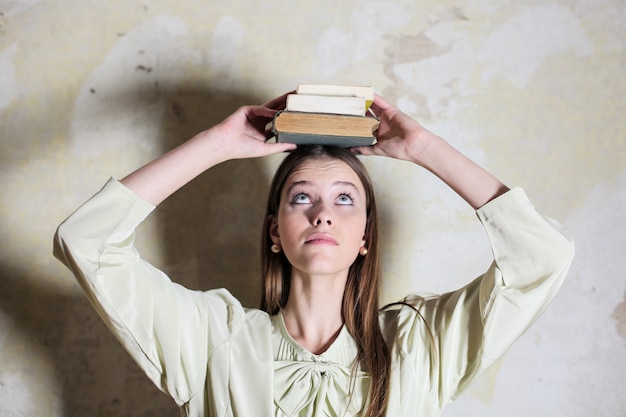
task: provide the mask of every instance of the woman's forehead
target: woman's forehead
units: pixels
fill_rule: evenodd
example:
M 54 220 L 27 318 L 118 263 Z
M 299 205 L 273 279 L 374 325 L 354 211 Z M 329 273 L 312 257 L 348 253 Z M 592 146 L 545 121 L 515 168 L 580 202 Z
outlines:
M 306 181 L 311 182 L 333 179 L 336 181 L 349 181 L 358 186 L 363 187 L 360 178 L 350 165 L 341 160 L 333 158 L 318 158 L 307 160 L 298 165 L 290 174 L 287 179 L 287 183 Z

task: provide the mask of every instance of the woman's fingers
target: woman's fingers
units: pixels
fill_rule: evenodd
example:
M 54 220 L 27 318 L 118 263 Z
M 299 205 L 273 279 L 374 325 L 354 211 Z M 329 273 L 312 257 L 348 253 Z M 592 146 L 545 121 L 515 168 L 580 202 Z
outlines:
M 373 104 L 372 102 L 371 108 L 376 115 L 380 116 L 384 111 L 394 107 L 388 102 L 379 95 L 375 93 Z
M 385 153 L 381 151 L 380 147 L 376 145 L 369 145 L 371 146 L 366 146 L 354 147 L 350 149 L 353 153 L 360 155 L 368 156 L 375 155 L 383 156 L 387 155 Z
M 295 91 L 289 91 L 289 92 L 270 100 L 262 105 L 265 107 L 276 110 L 284 110 L 286 106 L 286 99 L 289 94 L 295 93 Z

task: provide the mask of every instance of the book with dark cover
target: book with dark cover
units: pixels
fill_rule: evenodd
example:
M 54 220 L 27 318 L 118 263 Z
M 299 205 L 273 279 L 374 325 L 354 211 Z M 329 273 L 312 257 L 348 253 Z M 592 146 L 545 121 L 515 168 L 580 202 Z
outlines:
M 325 145 L 330 145 L 347 148 L 361 146 L 369 146 L 374 144 L 376 140 L 374 137 L 344 136 L 324 135 L 286 132 L 279 132 L 275 134 L 276 141 L 282 143 L 293 143 L 297 145 L 310 145 L 314 144 Z
M 324 144 L 344 147 L 367 146 L 374 144 L 376 140 L 374 134 L 379 122 L 376 118 L 365 116 L 340 115 L 281 111 L 274 118 L 272 129 L 277 142 L 295 143 L 299 145 L 310 144 Z

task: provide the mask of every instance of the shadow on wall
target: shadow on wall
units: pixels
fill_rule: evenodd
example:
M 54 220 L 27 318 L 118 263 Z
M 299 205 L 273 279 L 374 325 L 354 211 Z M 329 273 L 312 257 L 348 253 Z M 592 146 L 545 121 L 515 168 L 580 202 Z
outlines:
M 165 247 L 164 259 L 159 260 L 164 270 L 179 283 L 194 289 L 228 288 L 246 307 L 257 307 L 260 300 L 260 246 L 263 220 L 270 180 L 266 175 L 263 161 L 259 159 L 228 161 L 212 168 L 188 184 L 171 198 L 165 201 L 156 213 L 158 226 L 162 233 L 162 243 Z M 222 120 L 242 105 L 265 102 L 267 98 L 222 94 L 217 98 L 193 91 L 178 96 L 172 103 L 172 110 L 164 120 L 163 128 L 169 141 L 163 148 L 170 149 L 181 143 L 179 138 L 189 138 L 199 131 Z
M 37 284 L 42 281 L 27 265 L 17 265 L 3 254 L 0 267 L 5 287 L 0 292 L 0 309 L 12 319 L 12 334 L 32 351 L 14 354 L 22 363 L 10 365 L 23 375 L 28 375 L 28 369 L 37 370 L 23 382 L 32 395 L 41 391 L 61 416 L 84 417 L 109 416 L 172 416 L 177 414 L 174 402 L 159 392 L 143 374 L 100 320 L 85 298 L 68 296 Z M 260 159 L 225 162 L 202 175 L 160 206 L 153 216 L 159 231 L 164 259 L 150 259 L 155 265 L 163 269 L 176 281 L 192 289 L 227 288 L 247 306 L 257 307 L 260 293 L 260 261 L 259 252 L 262 223 L 269 181 Z M 167 97 L 168 107 L 161 127 L 162 151 L 168 150 L 200 131 L 220 121 L 241 105 L 262 102 L 266 99 L 238 93 L 221 93 L 184 86 Z M 42 365 L 50 367 L 50 381 L 37 381 Z M 118 99 L 141 103 L 144 98 L 129 95 Z M 48 392 L 51 386 L 59 387 L 55 393 Z M 43 397 L 37 403 L 46 402 Z

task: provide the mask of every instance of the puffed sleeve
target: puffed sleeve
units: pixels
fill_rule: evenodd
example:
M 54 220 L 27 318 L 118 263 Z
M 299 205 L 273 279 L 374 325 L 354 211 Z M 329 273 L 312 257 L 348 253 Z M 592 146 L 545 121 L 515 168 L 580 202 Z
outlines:
M 404 305 L 392 307 L 386 314 L 385 319 L 391 326 L 395 339 L 392 351 L 398 359 L 400 370 L 404 375 L 398 383 L 404 396 L 411 394 L 406 388 L 422 390 L 423 394 L 436 399 L 432 405 L 421 404 L 420 409 L 441 409 L 459 395 L 475 377 L 492 365 L 528 328 L 546 308 L 561 286 L 574 256 L 574 242 L 558 223 L 541 215 L 533 206 L 521 188 L 515 188 L 493 200 L 476 212 L 486 231 L 494 254 L 494 262 L 485 273 L 461 289 L 432 298 L 413 296 L 407 298 Z M 412 380 L 406 380 L 408 374 Z
M 111 178 L 101 191 L 84 204 L 59 226 L 54 239 L 54 255 L 72 271 L 100 316 L 152 381 L 163 391 L 169 394 L 180 405 L 188 401 L 197 391 L 202 389 L 206 377 L 208 356 L 212 349 L 227 339 L 244 312 L 237 300 L 224 290 L 202 292 L 189 290 L 171 281 L 165 274 L 142 259 L 134 246 L 135 229 L 154 208 L 116 180 Z

